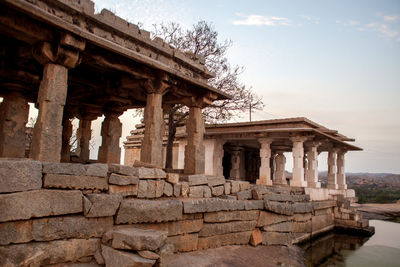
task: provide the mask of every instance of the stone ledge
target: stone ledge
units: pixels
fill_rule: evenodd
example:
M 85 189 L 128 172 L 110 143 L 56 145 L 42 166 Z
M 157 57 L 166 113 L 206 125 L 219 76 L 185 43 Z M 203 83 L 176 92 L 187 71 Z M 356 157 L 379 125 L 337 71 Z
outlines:
M 50 174 L 44 174 L 44 182 L 43 187 L 46 188 L 79 189 L 83 190 L 87 189 L 100 190 L 104 190 L 102 191 L 108 190 L 107 178 L 101 177 L 78 175 L 51 174 Z
M 207 198 L 203 199 L 197 199 L 183 200 L 184 213 L 195 213 L 206 212 L 223 211 L 244 210 L 244 201 L 232 200 L 223 199 L 217 198 Z
M 253 231 L 249 231 L 245 232 L 239 232 L 213 236 L 207 237 L 202 237 L 198 239 L 198 249 L 216 248 L 219 247 L 229 245 L 245 245 L 249 243 L 252 232 Z

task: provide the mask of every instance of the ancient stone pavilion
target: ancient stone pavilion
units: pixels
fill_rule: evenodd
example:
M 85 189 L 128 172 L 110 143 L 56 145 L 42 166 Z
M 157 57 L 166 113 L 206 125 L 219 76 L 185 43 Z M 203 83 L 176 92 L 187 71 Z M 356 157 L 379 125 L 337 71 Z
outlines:
M 205 174 L 212 176 L 223 176 L 227 179 L 247 181 L 258 184 L 269 185 L 288 185 L 296 187 L 322 188 L 318 178 L 318 155 L 323 152 L 328 153 L 328 178 L 327 189 L 347 189 L 344 166 L 345 166 L 345 153 L 362 149 L 349 143 L 354 140 L 305 118 L 290 118 L 288 119 L 281 119 L 251 122 L 206 125 L 204 145 L 205 145 Z M 138 158 L 141 149 L 140 143 L 143 125 L 138 125 L 138 129 L 132 132 L 125 143 L 125 164 L 129 165 Z M 177 130 L 177 136 L 174 148 L 173 168 L 183 169 L 185 162 L 185 150 L 187 138 L 184 128 Z M 287 160 L 284 153 L 292 152 L 293 167 L 291 180 L 285 173 L 285 164 Z
M 143 139 L 141 160 L 161 167 L 161 157 L 163 128 L 163 111 L 171 105 L 179 103 L 187 105 L 190 109 L 190 118 L 193 123 L 188 129 L 188 156 L 195 160 L 187 163 L 187 174 L 196 172 L 201 156 L 202 135 L 197 134 L 203 126 L 201 109 L 215 100 L 227 98 L 227 95 L 207 85 L 206 80 L 214 76 L 204 67 L 204 59 L 186 55 L 165 43 L 160 38 L 150 39 L 150 33 L 116 16 L 108 10 L 103 10 L 98 14 L 94 14 L 94 3 L 88 0 L 29 1 L 21 0 L 6 0 L 0 2 L 0 61 L 0 97 L 4 98 L 0 108 L 0 157 L 9 157 L 22 158 L 25 152 L 25 125 L 28 119 L 28 102 L 34 103 L 40 111 L 35 125 L 29 157 L 36 160 L 51 162 L 68 162 L 70 158 L 69 141 L 72 133 L 71 118 L 79 118 L 78 142 L 79 161 L 84 163 L 89 161 L 90 122 L 100 116 L 105 115 L 101 131 L 102 142 L 98 156 L 98 163 L 120 163 L 119 140 L 121 136 L 121 123 L 118 117 L 127 109 L 145 107 L 146 133 Z

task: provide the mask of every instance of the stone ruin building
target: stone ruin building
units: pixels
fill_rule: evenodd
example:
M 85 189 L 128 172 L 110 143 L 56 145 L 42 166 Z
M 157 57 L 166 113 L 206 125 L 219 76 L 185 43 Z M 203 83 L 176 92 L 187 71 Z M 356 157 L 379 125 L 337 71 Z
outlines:
M 168 266 L 167 259 L 176 253 L 236 244 L 250 245 L 296 244 L 337 228 L 365 233 L 373 231 L 350 204 L 355 200 L 354 191 L 345 188 L 342 151 L 359 149 L 346 143 L 345 137 L 306 120 L 282 122 L 283 127 L 299 128 L 283 133 L 288 138 L 274 139 L 275 133 L 267 127 L 270 121 L 259 127 L 253 124 L 241 133 L 225 131 L 223 126 L 208 127 L 206 133 L 201 109 L 216 100 L 230 97 L 206 84 L 213 75 L 205 68 L 203 59 L 189 56 L 171 47 L 158 38 L 151 39 L 149 33 L 105 10 L 95 15 L 94 3 L 88 0 L 1 0 L 0 5 L 0 95 L 3 99 L 0 111 L 0 266 L 40 266 L 49 265 L 76 266 L 81 263 L 85 266 Z M 174 172 L 163 169 L 163 111 L 178 103 L 186 105 L 191 111 L 182 142 L 185 146 L 184 157 L 177 160 L 184 171 Z M 140 161 L 127 165 L 120 165 L 120 151 L 121 123 L 118 118 L 126 109 L 145 107 L 144 133 L 140 145 Z M 257 184 L 223 177 L 219 164 L 224 149 L 234 152 L 232 162 L 240 165 L 235 153 L 258 152 L 261 159 Z M 338 152 L 339 190 L 333 180 L 329 183 L 332 189 L 321 189 L 315 184 L 310 192 L 303 177 L 303 150 L 309 143 L 314 154 L 308 154 L 307 181 L 317 181 L 313 174 L 316 169 L 313 156 L 321 149 L 332 151 L 332 178 L 337 177 L 335 161 Z M 290 149 L 294 152 L 295 167 L 291 186 L 271 186 L 271 153 Z M 106 116 L 101 129 L 102 140 L 97 162 L 89 161 L 90 122 L 102 115 Z M 28 119 L 28 103 L 34 103 L 40 112 L 32 134 L 32 143 L 26 160 L 25 126 Z M 70 118 L 79 118 L 79 163 L 71 163 L 69 141 L 72 131 Z M 214 167 L 206 167 L 210 153 L 203 147 L 212 141 L 217 153 L 212 153 Z M 228 178 L 237 178 L 240 167 L 232 166 L 232 175 Z M 239 134 L 248 134 L 248 138 L 241 138 Z M 278 177 L 279 168 L 273 177 Z

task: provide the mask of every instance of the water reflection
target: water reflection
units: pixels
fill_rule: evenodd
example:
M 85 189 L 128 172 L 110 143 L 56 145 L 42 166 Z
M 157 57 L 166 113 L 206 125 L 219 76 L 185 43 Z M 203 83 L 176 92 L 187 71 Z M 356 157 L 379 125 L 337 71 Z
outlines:
M 307 266 L 347 266 L 345 267 L 360 266 L 364 267 L 371 266 L 400 266 L 400 224 L 391 222 L 376 220 L 370 220 L 370 225 L 375 227 L 375 235 L 370 238 L 331 233 L 311 242 L 307 244 L 303 244 L 302 247 L 306 252 L 306 260 Z

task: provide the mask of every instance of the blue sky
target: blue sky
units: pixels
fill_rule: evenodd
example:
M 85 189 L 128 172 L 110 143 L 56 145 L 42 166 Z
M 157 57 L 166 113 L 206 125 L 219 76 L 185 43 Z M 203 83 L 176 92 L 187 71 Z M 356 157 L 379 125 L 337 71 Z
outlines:
M 363 152 L 348 152 L 346 166 L 348 171 L 389 172 L 400 173 L 400 1 L 374 0 L 318 1 L 239 1 L 215 0 L 211 1 L 169 0 L 129 0 L 117 1 L 95 0 L 97 13 L 103 8 L 109 9 L 121 17 L 133 23 L 142 22 L 145 29 L 151 30 L 154 23 L 174 21 L 188 27 L 200 20 L 212 22 L 219 33 L 221 40 L 230 39 L 233 43 L 228 55 L 232 64 L 246 67 L 241 79 L 245 84 L 252 87 L 256 93 L 262 96 L 266 106 L 263 111 L 252 116 L 257 120 L 266 119 L 304 116 L 327 127 L 339 130 L 343 134 L 356 138 L 356 144 L 364 148 Z M 132 116 L 126 113 L 121 119 L 124 123 L 123 139 L 133 127 Z M 325 159 L 321 159 L 320 169 L 326 168 Z M 247 116 L 233 121 L 246 121 Z

